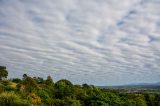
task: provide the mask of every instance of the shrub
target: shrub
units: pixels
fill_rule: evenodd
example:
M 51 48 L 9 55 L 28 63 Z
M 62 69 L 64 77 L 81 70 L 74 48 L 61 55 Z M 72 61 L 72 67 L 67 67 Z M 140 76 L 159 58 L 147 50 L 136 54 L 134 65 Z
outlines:
M 20 100 L 20 97 L 14 93 L 12 92 L 3 92 L 2 94 L 1 92 L 0 98 L 0 102 L 1 106 L 28 106 L 30 105 L 26 102 L 22 100 Z
M 28 101 L 29 100 L 31 104 L 36 105 L 40 104 L 41 102 L 41 98 L 37 95 L 34 93 L 30 93 L 28 97 Z
M 13 77 L 12 82 L 18 83 L 22 83 L 22 80 L 18 78 L 14 78 Z

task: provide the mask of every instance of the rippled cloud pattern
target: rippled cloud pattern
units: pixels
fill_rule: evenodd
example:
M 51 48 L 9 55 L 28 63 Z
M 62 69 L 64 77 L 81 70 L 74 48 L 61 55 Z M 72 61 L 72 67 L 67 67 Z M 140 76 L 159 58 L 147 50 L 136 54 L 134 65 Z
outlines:
M 0 0 L 0 65 L 4 65 L 8 67 L 10 77 L 18 77 L 25 73 L 34 76 L 46 77 L 47 75 L 51 75 L 56 80 L 64 78 L 79 84 L 84 83 L 99 85 L 115 85 L 132 83 L 151 82 L 156 82 L 160 81 L 160 6 L 160 0 Z

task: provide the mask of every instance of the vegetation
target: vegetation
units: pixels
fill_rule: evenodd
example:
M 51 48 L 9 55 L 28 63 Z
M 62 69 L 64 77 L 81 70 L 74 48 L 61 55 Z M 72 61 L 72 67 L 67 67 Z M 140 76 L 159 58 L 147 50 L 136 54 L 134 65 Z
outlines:
M 38 77 L 31 77 L 26 74 L 22 75 L 22 79 L 15 78 L 11 80 L 7 80 L 8 72 L 5 67 L 0 66 L 0 106 L 160 106 L 160 94 L 158 93 L 154 94 L 150 93 L 125 93 L 120 92 L 117 90 L 109 90 L 98 88 L 92 85 L 82 84 L 84 85 L 74 85 L 69 81 L 65 79 L 60 80 L 54 83 L 54 82 L 51 76 L 49 76 L 45 79 Z
M 8 74 L 8 70 L 7 72 L 6 67 L 2 66 L 0 66 L 0 80 L 2 80 L 2 78 L 7 78 Z

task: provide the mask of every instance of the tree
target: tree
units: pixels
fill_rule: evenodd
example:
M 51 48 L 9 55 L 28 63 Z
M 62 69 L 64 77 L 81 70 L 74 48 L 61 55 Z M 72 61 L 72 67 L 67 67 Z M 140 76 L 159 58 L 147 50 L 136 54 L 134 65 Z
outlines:
M 60 80 L 57 82 L 55 84 L 56 91 L 55 96 L 56 98 L 60 99 L 64 98 L 68 96 L 69 97 L 74 95 L 73 86 L 73 84 L 69 81 L 65 79 L 61 79 L 63 80 Z
M 136 101 L 135 101 L 132 99 L 128 99 L 124 102 L 123 106 L 136 106 Z
M 24 81 L 23 83 L 26 91 L 31 92 L 36 89 L 38 88 L 36 81 L 32 78 L 31 77 L 27 77 Z
M 146 95 L 145 93 L 145 98 L 147 102 L 147 105 L 150 106 L 154 106 L 155 96 L 155 95 L 147 93 Z
M 51 76 L 48 76 L 45 83 L 47 84 L 45 85 L 52 85 L 53 84 L 53 80 L 52 80 Z
M 136 98 L 135 102 L 136 100 L 136 106 L 147 106 L 146 101 L 143 99 L 145 98 L 139 97 L 137 98 Z M 156 106 L 157 106 L 157 105 L 156 104 Z
M 73 87 L 73 85 L 70 81 L 65 79 L 62 79 L 58 81 L 55 83 L 55 85 L 57 88 L 60 83 L 60 85 L 63 84 L 67 86 Z
M 39 84 L 43 84 L 44 82 L 43 78 L 39 77 L 33 77 L 34 80 Z
M 7 78 L 8 75 L 8 71 L 7 71 L 5 66 L 0 66 L 0 80 L 4 79 L 2 78 Z
M 38 95 L 44 103 L 45 102 L 46 102 L 47 99 L 50 98 L 48 92 L 47 92 L 44 90 L 40 90 L 38 91 Z
M 22 80 L 18 78 L 14 78 L 13 77 L 12 82 L 18 83 L 22 83 Z
M 48 106 L 66 106 L 65 103 L 65 101 L 60 99 L 53 99 L 49 98 L 48 100 L 47 98 L 47 102 Z
M 28 77 L 27 74 L 23 74 L 23 80 L 24 80 Z

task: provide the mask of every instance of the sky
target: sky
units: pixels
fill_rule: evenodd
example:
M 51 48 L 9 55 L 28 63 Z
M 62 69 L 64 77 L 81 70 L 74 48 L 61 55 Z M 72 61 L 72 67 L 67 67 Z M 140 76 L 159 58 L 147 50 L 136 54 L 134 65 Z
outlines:
M 54 81 L 61 79 L 67 79 L 76 84 L 80 84 L 85 83 L 97 85 L 118 85 L 147 82 L 148 83 L 160 82 L 160 8 L 160 0 L 0 0 L 0 65 L 6 66 L 9 72 L 9 78 L 20 77 L 25 73 L 32 76 L 37 76 L 45 78 L 49 75 L 53 76 Z

